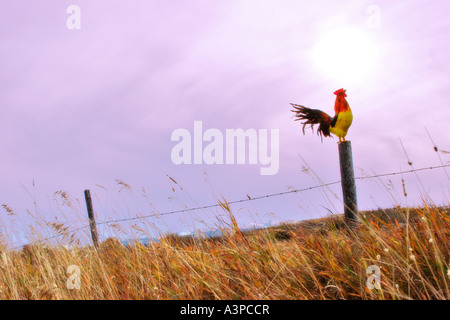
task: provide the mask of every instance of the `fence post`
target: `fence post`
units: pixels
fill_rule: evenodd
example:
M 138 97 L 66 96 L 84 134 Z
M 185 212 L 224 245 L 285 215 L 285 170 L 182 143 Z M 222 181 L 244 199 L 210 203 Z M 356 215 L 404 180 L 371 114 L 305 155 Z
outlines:
M 341 178 L 341 182 L 343 195 L 344 207 L 344 212 L 345 220 L 348 225 L 353 226 L 358 223 L 357 195 L 354 174 L 353 161 L 352 156 L 351 141 L 345 141 L 338 144 L 340 165 Z
M 90 227 L 93 243 L 95 247 L 98 247 L 98 235 L 95 220 L 94 213 L 91 196 L 90 193 L 90 189 L 89 191 L 88 189 L 84 191 L 86 202 L 89 220 Z

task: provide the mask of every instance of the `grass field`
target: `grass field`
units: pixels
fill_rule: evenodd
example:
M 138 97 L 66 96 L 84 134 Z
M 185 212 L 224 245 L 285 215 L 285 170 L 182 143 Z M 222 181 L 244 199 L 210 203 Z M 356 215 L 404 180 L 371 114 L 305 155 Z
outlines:
M 119 240 L 111 238 L 101 243 L 98 250 L 90 246 L 67 248 L 62 246 L 48 247 L 32 245 L 16 251 L 0 250 L 0 299 L 450 299 L 450 212 L 448 207 L 423 207 L 411 209 L 399 208 L 360 213 L 361 225 L 353 230 L 346 227 L 342 216 L 336 215 L 325 218 L 249 232 L 240 231 L 229 207 L 225 201 L 222 206 L 230 218 L 230 228 L 224 237 L 206 239 L 168 235 L 159 242 L 145 246 L 140 244 L 124 247 Z M 379 284 L 374 277 L 374 271 L 379 270 Z

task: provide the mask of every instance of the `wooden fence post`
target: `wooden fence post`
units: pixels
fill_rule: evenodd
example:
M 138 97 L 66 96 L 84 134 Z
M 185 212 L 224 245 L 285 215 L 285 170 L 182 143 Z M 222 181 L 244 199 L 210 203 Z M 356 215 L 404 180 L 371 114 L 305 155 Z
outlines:
M 92 239 L 93 243 L 96 248 L 98 247 L 98 235 L 95 220 L 94 213 L 91 196 L 90 193 L 90 189 L 89 191 L 88 189 L 84 191 L 86 202 L 89 220 L 90 227 Z
M 345 220 L 348 225 L 353 226 L 358 223 L 359 219 L 358 219 L 357 196 L 354 174 L 353 161 L 352 156 L 351 141 L 344 141 L 338 145 L 339 151 L 340 168 L 341 176 L 341 182 L 343 195 L 344 207 L 344 212 Z

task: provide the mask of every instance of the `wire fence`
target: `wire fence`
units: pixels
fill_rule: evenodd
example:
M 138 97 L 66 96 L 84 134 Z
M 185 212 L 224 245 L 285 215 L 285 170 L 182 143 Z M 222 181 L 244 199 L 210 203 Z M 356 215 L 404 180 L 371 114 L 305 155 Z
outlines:
M 115 219 L 97 222 L 96 225 L 100 225 L 130 221 L 143 219 L 189 212 L 214 208 L 222 206 L 220 203 L 215 203 L 207 205 L 164 212 L 127 218 Z M 291 194 L 304 192 L 333 185 L 340 184 L 341 180 L 325 183 L 318 185 L 297 189 L 253 197 L 248 196 L 246 198 L 226 202 L 230 205 L 248 202 Z M 388 173 L 370 175 L 355 177 L 355 180 L 365 180 L 412 173 L 429 170 L 441 169 L 445 169 L 446 167 L 450 167 L 450 164 L 444 165 L 445 164 L 438 166 L 433 166 Z M 61 233 L 35 242 L 40 243 L 63 236 Z M 72 233 L 91 227 L 87 224 L 83 226 L 69 231 Z M 21 248 L 20 246 L 12 248 L 15 249 Z

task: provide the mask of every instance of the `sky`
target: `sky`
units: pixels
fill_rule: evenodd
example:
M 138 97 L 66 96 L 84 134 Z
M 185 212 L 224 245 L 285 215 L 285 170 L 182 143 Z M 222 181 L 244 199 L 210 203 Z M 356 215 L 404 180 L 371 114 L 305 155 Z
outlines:
M 118 220 L 215 204 L 222 199 L 232 201 L 288 191 L 340 180 L 337 137 L 322 140 L 308 129 L 303 136 L 300 123 L 293 121 L 290 102 L 333 113 L 335 90 L 345 87 L 354 119 L 347 138 L 352 144 L 354 168 L 357 177 L 449 164 L 450 77 L 448 0 L 366 1 L 232 0 L 220 3 L 207 1 L 26 0 L 0 3 L 0 205 L 1 237 L 15 243 L 27 243 L 32 235 L 53 235 L 48 224 L 61 223 L 73 230 L 87 224 L 83 190 L 91 189 L 97 221 Z M 448 206 L 450 167 L 376 179 L 357 180 L 358 206 L 361 211 L 399 205 L 418 206 L 426 199 Z M 330 187 L 234 204 L 232 210 L 241 226 L 272 224 L 315 218 L 343 212 L 342 195 L 339 184 Z M 112 232 L 119 237 L 139 236 L 141 227 L 147 232 L 187 232 L 203 228 L 210 229 L 227 222 L 226 214 L 220 207 L 134 220 L 134 228 L 125 222 L 114 226 L 100 225 L 100 238 L 104 239 Z M 247 129 L 256 133 L 259 144 L 272 151 L 273 174 L 262 174 L 261 153 L 251 163 L 247 152 L 243 165 L 226 161 L 227 130 Z M 192 164 L 174 162 L 174 149 L 181 140 L 174 139 L 174 132 L 183 132 L 191 137 Z M 215 163 L 201 156 L 210 143 L 202 135 L 207 131 L 215 137 L 223 137 L 224 154 L 215 154 Z M 267 143 L 260 142 L 263 132 L 269 133 Z M 196 164 L 193 156 L 196 152 L 201 155 Z

